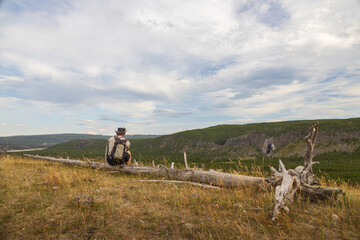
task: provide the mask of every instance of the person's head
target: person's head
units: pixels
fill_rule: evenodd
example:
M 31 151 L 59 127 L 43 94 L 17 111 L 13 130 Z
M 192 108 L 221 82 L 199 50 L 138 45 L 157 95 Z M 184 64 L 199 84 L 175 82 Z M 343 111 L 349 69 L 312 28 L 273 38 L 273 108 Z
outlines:
M 123 128 L 118 128 L 117 132 L 115 129 L 115 131 L 117 134 L 118 135 L 124 136 L 127 131 L 125 127 L 121 127 Z

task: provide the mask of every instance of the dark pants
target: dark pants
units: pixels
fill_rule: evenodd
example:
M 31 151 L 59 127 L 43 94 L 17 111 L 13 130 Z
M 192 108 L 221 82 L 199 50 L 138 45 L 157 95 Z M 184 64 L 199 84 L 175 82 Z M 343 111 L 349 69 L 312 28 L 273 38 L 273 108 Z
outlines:
M 114 166 L 115 165 L 123 165 L 127 163 L 130 159 L 130 154 L 126 152 L 124 152 L 124 155 L 122 160 L 118 160 L 112 159 L 108 156 L 110 155 L 107 155 L 107 161 L 110 165 Z

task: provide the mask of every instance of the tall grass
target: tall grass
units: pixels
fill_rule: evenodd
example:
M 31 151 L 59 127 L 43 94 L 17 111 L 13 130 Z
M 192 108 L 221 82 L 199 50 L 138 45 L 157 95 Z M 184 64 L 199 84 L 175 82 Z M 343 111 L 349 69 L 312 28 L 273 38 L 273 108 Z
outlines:
M 290 214 L 282 214 L 276 223 L 271 222 L 271 214 L 273 198 L 273 192 L 261 192 L 250 188 L 235 190 L 207 190 L 185 185 L 150 183 L 142 183 L 135 181 L 148 177 L 117 174 L 111 174 L 107 171 L 90 169 L 64 165 L 14 156 L 10 156 L 0 160 L 0 239 L 360 239 L 360 189 L 359 185 L 351 186 L 343 182 L 323 182 L 327 185 L 341 187 L 346 191 L 346 195 L 333 202 L 312 203 L 296 201 L 290 207 Z M 333 220 L 332 214 L 338 215 L 339 220 Z

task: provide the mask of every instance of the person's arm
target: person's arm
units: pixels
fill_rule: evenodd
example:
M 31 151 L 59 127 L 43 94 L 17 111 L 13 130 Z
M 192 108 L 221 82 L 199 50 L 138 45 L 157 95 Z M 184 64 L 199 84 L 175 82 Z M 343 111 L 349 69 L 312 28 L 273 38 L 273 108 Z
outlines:
M 111 152 L 115 142 L 115 138 L 114 137 L 110 137 L 112 138 L 109 138 L 108 143 L 108 154 L 110 155 Z

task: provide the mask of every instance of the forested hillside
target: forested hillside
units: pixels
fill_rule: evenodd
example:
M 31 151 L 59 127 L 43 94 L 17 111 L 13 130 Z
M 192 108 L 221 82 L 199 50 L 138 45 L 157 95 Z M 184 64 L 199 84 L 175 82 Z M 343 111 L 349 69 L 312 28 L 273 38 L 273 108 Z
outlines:
M 204 159 L 245 158 L 258 156 L 267 152 L 269 143 L 273 144 L 274 150 L 266 155 L 268 156 L 281 157 L 290 157 L 303 156 L 306 146 L 303 140 L 306 135 L 309 128 L 315 121 L 296 121 L 265 123 L 248 124 L 242 125 L 221 125 L 208 128 L 187 131 L 152 139 L 146 139 L 134 141 L 132 145 L 133 149 L 142 154 L 139 158 L 147 158 L 157 156 L 160 158 L 168 156 L 177 156 L 182 157 L 182 153 L 186 152 L 194 159 Z M 315 151 L 315 155 L 327 152 L 337 151 L 350 153 L 355 151 L 360 145 L 360 118 L 352 118 L 354 119 L 336 120 L 319 120 L 319 135 L 317 145 Z
M 150 139 L 131 139 L 131 148 L 133 159 L 149 165 L 153 160 L 156 164 L 169 164 L 173 161 L 177 164 L 183 164 L 183 152 L 187 153 L 190 166 L 229 170 L 233 169 L 238 171 L 256 168 L 260 168 L 265 171 L 269 171 L 269 166 L 277 166 L 280 157 L 288 167 L 295 167 L 303 164 L 303 158 L 306 148 L 304 139 L 310 127 L 316 120 L 311 121 L 295 121 L 238 125 L 222 125 L 201 129 L 186 131 Z M 314 169 L 320 174 L 330 175 L 334 179 L 340 178 L 346 180 L 360 182 L 360 118 L 339 120 L 319 120 L 319 134 L 316 146 L 314 151 L 315 155 L 314 161 L 320 161 L 320 165 L 315 165 Z M 74 140 L 56 145 L 44 150 L 32 153 L 56 157 L 89 158 L 96 158 L 100 161 L 104 161 L 104 153 L 107 139 L 88 139 L 84 140 Z M 269 151 L 269 145 L 272 145 L 271 151 Z

